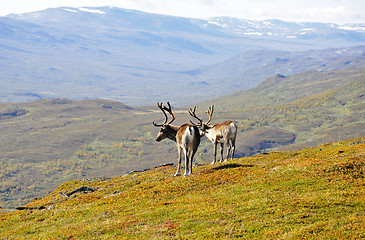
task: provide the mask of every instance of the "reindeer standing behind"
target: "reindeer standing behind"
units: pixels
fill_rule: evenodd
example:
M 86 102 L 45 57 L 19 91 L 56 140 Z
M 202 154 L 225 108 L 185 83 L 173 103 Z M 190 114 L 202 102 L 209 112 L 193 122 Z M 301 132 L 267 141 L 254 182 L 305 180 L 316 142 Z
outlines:
M 221 158 L 220 162 L 224 161 L 223 160 L 224 144 L 228 145 L 227 146 L 227 154 L 225 160 L 226 162 L 232 149 L 231 159 L 234 159 L 235 145 L 237 130 L 237 124 L 232 121 L 226 121 L 222 123 L 218 123 L 214 125 L 210 125 L 211 120 L 214 110 L 214 104 L 205 112 L 208 114 L 209 118 L 207 122 L 203 122 L 201 118 L 197 117 L 195 112 L 196 110 L 196 106 L 192 110 L 190 107 L 189 113 L 192 117 L 196 118 L 199 122 L 199 124 L 196 124 L 191 121 L 194 126 L 198 126 L 201 128 L 202 134 L 206 136 L 213 144 L 214 148 L 214 159 L 212 162 L 213 165 L 216 161 L 217 149 L 217 144 L 220 143 L 221 147 Z
M 185 171 L 184 176 L 192 175 L 192 166 L 193 158 L 197 150 L 200 143 L 200 135 L 199 130 L 196 126 L 189 124 L 184 124 L 180 126 L 174 126 L 170 124 L 175 120 L 175 118 L 172 112 L 171 107 L 169 102 L 167 102 L 168 107 L 164 106 L 160 103 L 157 102 L 157 105 L 164 115 L 166 120 L 161 124 L 157 124 L 153 121 L 153 126 L 160 127 L 160 131 L 155 140 L 159 142 L 162 140 L 168 138 L 176 142 L 178 150 L 178 162 L 177 171 L 174 176 L 180 175 L 181 160 L 182 158 L 181 154 L 184 153 L 185 157 Z M 171 115 L 172 119 L 167 123 L 168 118 L 165 110 Z

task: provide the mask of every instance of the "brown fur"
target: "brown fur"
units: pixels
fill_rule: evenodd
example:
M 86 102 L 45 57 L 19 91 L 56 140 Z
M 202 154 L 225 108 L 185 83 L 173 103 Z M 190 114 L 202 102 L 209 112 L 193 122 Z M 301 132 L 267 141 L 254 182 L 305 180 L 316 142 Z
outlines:
M 164 139 L 169 138 L 177 143 L 178 151 L 178 162 L 177 171 L 174 176 L 180 175 L 181 160 L 182 160 L 181 154 L 184 153 L 185 157 L 185 176 L 192 174 L 192 166 L 193 158 L 197 150 L 200 143 L 200 135 L 199 130 L 197 127 L 190 124 L 184 124 L 179 127 L 178 126 L 174 126 L 170 124 L 175 119 L 172 112 L 170 104 L 168 102 L 168 108 L 162 106 L 162 103 L 156 103 L 163 113 L 165 117 L 165 121 L 161 124 L 157 124 L 153 122 L 154 126 L 160 127 L 160 131 L 156 138 L 158 142 Z M 165 111 L 168 111 L 172 116 L 172 120 L 167 124 L 167 116 Z

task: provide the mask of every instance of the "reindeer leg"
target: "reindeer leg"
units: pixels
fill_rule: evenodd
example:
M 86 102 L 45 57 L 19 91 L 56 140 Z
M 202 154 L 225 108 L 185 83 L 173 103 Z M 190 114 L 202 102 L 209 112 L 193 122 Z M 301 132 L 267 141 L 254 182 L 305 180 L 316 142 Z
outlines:
M 190 168 L 190 174 L 192 174 L 192 169 L 193 161 L 195 154 L 197 150 L 197 149 L 198 148 L 194 149 L 193 148 L 190 160 L 191 163 Z
M 231 158 L 233 161 L 235 150 L 235 140 L 232 140 L 232 151 Z
M 227 153 L 225 161 L 228 161 L 230 152 L 231 150 L 231 145 L 229 141 L 227 141 Z
M 224 160 L 223 154 L 224 150 L 224 143 L 220 143 L 221 147 L 221 158 L 220 162 L 223 162 Z
M 184 149 L 185 161 L 185 171 L 184 176 L 188 176 L 189 174 L 188 170 L 189 168 L 189 161 L 190 163 L 189 158 L 188 150 Z
M 178 151 L 178 161 L 177 172 L 173 175 L 176 176 L 180 176 L 180 172 L 181 162 L 181 149 L 179 146 Z
M 189 174 L 188 172 L 189 175 L 192 174 L 192 168 L 193 162 L 194 152 L 192 149 L 189 154 L 190 155 L 189 158 Z
M 214 164 L 216 162 L 217 148 L 217 142 L 213 142 L 214 154 L 214 159 L 211 164 Z

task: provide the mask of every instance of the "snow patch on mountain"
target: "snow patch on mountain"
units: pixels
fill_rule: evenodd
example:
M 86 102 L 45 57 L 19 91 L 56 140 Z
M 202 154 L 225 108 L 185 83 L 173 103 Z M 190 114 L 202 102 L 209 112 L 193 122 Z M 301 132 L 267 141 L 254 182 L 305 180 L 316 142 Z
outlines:
M 345 24 L 347 25 L 340 26 L 337 28 L 343 30 L 350 31 L 365 32 L 365 24 Z
M 64 8 L 65 11 L 77 13 L 78 12 L 80 12 L 74 9 Z
M 91 13 L 102 14 L 106 14 L 106 12 L 96 9 L 84 8 L 78 8 L 78 10 Z

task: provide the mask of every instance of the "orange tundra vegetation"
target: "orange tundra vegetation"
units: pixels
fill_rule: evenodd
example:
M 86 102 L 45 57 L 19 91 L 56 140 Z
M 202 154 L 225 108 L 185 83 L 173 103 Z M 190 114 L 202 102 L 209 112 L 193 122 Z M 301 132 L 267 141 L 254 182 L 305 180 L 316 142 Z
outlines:
M 232 239 L 236 238 L 257 239 L 365 239 L 365 138 L 346 141 L 332 143 L 311 148 L 288 152 L 275 152 L 237 159 L 222 163 L 202 165 L 195 168 L 195 174 L 188 177 L 173 177 L 174 166 L 159 167 L 143 172 L 135 172 L 121 177 L 77 180 L 65 183 L 42 199 L 35 199 L 21 210 L 10 212 L 3 211 L 0 215 L 0 239 L 193 239 Z M 83 186 L 90 191 L 69 193 Z

